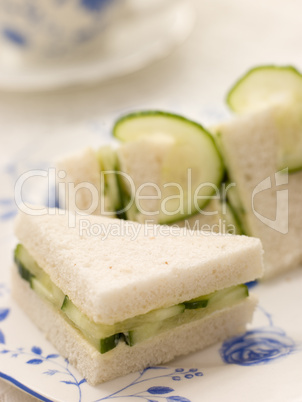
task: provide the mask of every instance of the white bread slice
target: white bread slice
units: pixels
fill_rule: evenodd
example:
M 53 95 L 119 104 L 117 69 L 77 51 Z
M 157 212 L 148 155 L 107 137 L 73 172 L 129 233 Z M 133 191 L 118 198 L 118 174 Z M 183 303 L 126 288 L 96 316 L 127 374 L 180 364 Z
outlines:
M 61 185 L 59 188 L 59 197 L 60 207 L 74 211 L 83 211 L 90 214 L 101 214 L 101 208 L 100 200 L 101 192 L 101 170 L 96 153 L 92 148 L 88 148 L 80 152 L 63 158 L 57 162 L 57 174 L 62 178 L 58 180 Z M 93 203 L 91 188 L 93 186 L 97 195 L 95 206 Z M 88 183 L 89 188 L 85 188 L 82 184 Z
M 128 176 L 123 181 L 125 191 L 131 194 L 130 180 L 133 184 L 135 189 L 135 195 L 143 196 L 148 198 L 139 200 L 135 197 L 135 202 L 139 209 L 131 219 L 137 222 L 144 223 L 147 219 L 157 225 L 160 213 L 154 214 L 154 211 L 160 211 L 161 200 L 158 196 L 159 192 L 163 195 L 164 191 L 162 180 L 165 163 L 168 158 L 170 153 L 175 145 L 175 139 L 167 135 L 158 133 L 152 136 L 143 136 L 133 142 L 123 143 L 118 147 L 117 152 L 120 165 L 120 170 Z M 152 215 L 149 214 L 151 211 Z
M 211 292 L 259 278 L 263 272 L 261 242 L 257 239 L 240 236 L 214 235 L 202 232 L 163 226 L 144 225 L 100 216 L 75 216 L 70 214 L 60 215 L 58 210 L 50 210 L 49 215 L 35 216 L 20 213 L 16 221 L 15 230 L 17 237 L 43 270 L 49 274 L 52 281 L 66 294 L 79 309 L 94 321 L 106 324 L 113 324 L 157 308 L 170 306 Z M 105 237 L 93 235 L 93 229 L 101 229 Z M 85 229 L 80 231 L 84 221 Z
M 302 199 L 302 171 L 289 174 L 288 179 L 288 184 L 275 187 L 275 174 L 278 170 L 278 155 L 283 126 L 280 122 L 280 118 L 286 111 L 287 105 L 277 105 L 263 111 L 234 119 L 215 128 L 231 181 L 235 183 L 242 208 L 245 212 L 243 222 L 247 234 L 261 239 L 265 252 L 265 279 L 297 266 L 302 260 L 301 238 L 302 234 L 302 215 L 301 211 Z M 253 192 L 260 183 L 267 178 L 271 178 L 272 188 L 258 193 L 253 197 Z M 277 201 L 277 193 L 280 190 L 288 191 L 288 214 L 287 211 L 287 202 Z M 278 219 L 270 227 L 262 220 L 262 216 L 274 221 L 277 213 Z M 252 198 L 254 202 L 254 208 L 261 216 L 255 214 L 252 208 Z M 288 219 L 288 232 L 286 233 L 286 227 Z M 283 177 L 279 175 L 279 179 Z
M 165 363 L 171 360 L 175 357 L 196 351 L 244 331 L 247 322 L 251 321 L 256 302 L 255 298 L 251 296 L 230 307 L 212 314 L 200 320 L 193 322 L 163 333 L 146 341 L 131 347 L 121 343 L 114 349 L 104 354 L 100 354 L 96 349 L 85 340 L 79 331 L 67 323 L 62 314 L 54 309 L 51 304 L 43 300 L 30 288 L 29 283 L 23 280 L 14 267 L 12 282 L 12 294 L 20 306 L 37 326 L 42 330 L 61 354 L 68 359 L 71 364 L 75 366 L 91 385 L 97 384 L 147 367 Z

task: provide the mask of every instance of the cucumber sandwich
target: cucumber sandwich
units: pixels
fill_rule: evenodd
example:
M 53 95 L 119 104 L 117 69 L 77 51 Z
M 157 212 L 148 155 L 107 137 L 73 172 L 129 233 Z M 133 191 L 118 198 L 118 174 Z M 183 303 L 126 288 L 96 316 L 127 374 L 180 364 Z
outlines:
M 230 108 L 238 115 L 230 121 L 219 125 L 215 129 L 230 181 L 236 183 L 233 193 L 229 193 L 231 202 L 240 215 L 240 220 L 245 234 L 260 238 L 264 247 L 265 277 L 268 278 L 298 266 L 302 261 L 301 237 L 302 233 L 302 130 L 302 76 L 294 67 L 262 66 L 251 70 L 240 79 L 229 92 L 227 99 Z
M 67 173 L 63 183 L 74 183 L 76 187 L 82 182 L 88 182 L 93 184 L 99 194 L 100 203 L 89 209 L 89 213 L 113 215 L 141 223 L 148 221 L 157 224 L 170 224 L 184 220 L 206 209 L 213 198 L 217 199 L 216 194 L 222 182 L 224 171 L 222 159 L 212 135 L 203 127 L 195 122 L 178 115 L 159 111 L 148 111 L 131 114 L 123 117 L 116 122 L 113 130 L 114 136 L 119 142 L 116 148 L 108 146 L 102 147 L 97 151 L 88 149 L 78 154 L 61 160 L 58 164 L 58 169 Z M 78 188 L 76 202 L 68 198 L 71 194 L 64 194 L 62 206 L 74 210 L 85 210 L 91 202 L 91 195 L 86 188 Z
M 53 210 L 50 215 L 32 216 L 22 213 L 17 217 L 15 231 L 20 243 L 15 250 L 15 261 L 12 280 L 13 295 L 21 307 L 54 345 L 80 372 L 93 385 L 142 369 L 150 365 L 162 364 L 177 356 L 193 352 L 243 331 L 247 323 L 251 320 L 256 301 L 243 283 L 254 280 L 262 275 L 262 246 L 258 239 L 242 236 L 218 235 L 159 225 L 146 225 L 98 216 L 76 216 L 71 226 L 70 221 L 71 215 Z
M 66 172 L 65 183 L 87 181 L 95 184 L 100 202 L 92 212 L 98 214 L 103 213 L 142 223 L 177 224 L 177 226 L 234 234 L 244 234 L 261 239 L 265 252 L 265 278 L 269 278 L 299 265 L 302 260 L 302 249 L 300 245 L 302 233 L 302 191 L 302 75 L 292 67 L 261 66 L 251 70 L 240 79 L 228 93 L 227 104 L 237 115 L 228 121 L 211 128 L 212 136 L 204 127 L 180 116 L 157 111 L 139 112 L 124 116 L 115 123 L 113 133 L 119 144 L 115 149 L 108 147 L 96 151 L 90 150 L 61 161 L 58 167 Z M 78 204 L 69 203 L 68 209 L 85 209 L 87 202 L 81 199 L 80 191 L 88 190 L 79 190 Z M 107 169 L 114 172 L 102 181 L 102 172 Z

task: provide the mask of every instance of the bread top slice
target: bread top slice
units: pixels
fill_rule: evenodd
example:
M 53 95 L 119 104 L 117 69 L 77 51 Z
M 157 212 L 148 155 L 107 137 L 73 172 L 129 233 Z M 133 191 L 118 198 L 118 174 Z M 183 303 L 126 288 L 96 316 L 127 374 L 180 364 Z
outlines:
M 245 232 L 250 235 L 261 239 L 265 252 L 264 256 L 265 266 L 265 277 L 269 278 L 296 266 L 302 261 L 301 239 L 302 231 L 302 216 L 301 212 L 302 198 L 301 186 L 302 182 L 302 171 L 288 174 L 279 171 L 278 162 L 280 150 L 285 147 L 286 137 L 291 130 L 291 136 L 302 136 L 301 129 L 290 116 L 297 114 L 297 110 L 289 104 L 278 104 L 261 111 L 245 115 L 224 123 L 214 128 L 218 136 L 218 140 L 231 182 L 236 184 L 236 189 L 240 205 Z
M 58 176 L 63 178 L 58 181 L 65 184 L 60 189 L 60 205 L 73 211 L 84 211 L 90 214 L 101 214 L 101 209 L 100 202 L 94 204 L 92 201 L 92 189 L 100 197 L 102 193 L 101 184 L 101 171 L 96 152 L 91 148 L 87 148 L 82 151 L 65 157 L 57 161 L 57 168 Z
M 16 220 L 15 231 L 17 237 L 43 270 L 49 274 L 53 282 L 66 294 L 79 309 L 94 321 L 106 324 L 113 324 L 157 308 L 166 307 L 221 289 L 256 279 L 262 275 L 262 246 L 258 239 L 241 236 L 220 235 L 182 229 L 174 227 L 146 225 L 98 216 L 78 216 L 62 211 L 49 209 L 49 214 L 41 216 L 34 216 L 20 213 Z
M 121 171 L 127 174 L 137 190 L 141 188 L 140 192 L 135 192 L 134 197 L 137 193 L 141 196 L 146 196 L 146 198 L 138 200 L 140 208 L 132 219 L 143 224 L 145 220 L 150 220 L 150 216 L 149 212 L 152 212 L 152 217 L 153 223 L 158 223 L 159 213 L 153 212 L 160 210 L 161 199 L 158 196 L 158 188 L 161 194 L 165 193 L 162 181 L 165 163 L 175 145 L 175 139 L 168 135 L 159 133 L 150 136 L 148 135 L 140 137 L 136 141 L 123 143 L 118 147 L 117 152 Z M 121 178 L 124 184 L 125 191 L 129 194 L 131 193 L 130 180 Z M 141 212 L 146 210 L 146 213 Z

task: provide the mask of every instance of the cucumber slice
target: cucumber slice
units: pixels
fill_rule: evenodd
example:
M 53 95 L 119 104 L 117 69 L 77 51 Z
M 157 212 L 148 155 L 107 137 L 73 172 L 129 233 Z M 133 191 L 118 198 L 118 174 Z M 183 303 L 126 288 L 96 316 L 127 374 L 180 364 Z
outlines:
M 43 271 L 39 266 L 34 259 L 23 246 L 24 245 L 18 244 L 15 250 L 14 258 L 19 270 L 20 276 L 29 281 L 32 286 L 32 278 L 36 278 L 48 289 L 52 289 L 53 286 L 55 286 L 52 282 L 48 274 Z
M 143 323 L 154 323 L 166 320 L 174 316 L 176 316 L 184 312 L 185 308 L 184 304 L 178 304 L 170 307 L 155 310 L 151 311 L 148 313 L 135 317 L 132 319 L 126 320 L 125 323 L 126 323 L 128 328 L 137 326 Z
M 123 182 L 122 178 L 119 173 L 120 172 L 120 168 L 119 165 L 118 165 L 116 177 L 117 186 L 120 199 L 120 207 L 117 211 L 117 216 L 119 219 L 123 219 L 125 220 L 129 219 L 128 216 L 128 212 L 126 212 L 126 210 L 125 206 L 127 206 L 129 201 L 130 201 L 130 197 L 128 197 L 126 192 L 124 191 L 123 186 Z
M 214 306 L 215 304 L 215 309 L 220 309 L 239 301 L 249 296 L 249 291 L 247 286 L 243 284 L 242 285 L 238 285 L 234 286 L 218 291 L 212 293 L 209 297 L 209 304 L 208 302 L 209 307 Z
M 225 221 L 226 229 L 230 228 L 234 228 L 232 232 L 226 232 L 232 234 L 240 235 L 244 234 L 240 220 L 239 220 L 237 215 L 229 201 L 225 201 L 221 203 L 221 211 L 225 210 L 225 214 L 220 215 L 223 220 L 224 217 Z
M 49 301 L 54 305 L 59 308 L 61 308 L 64 298 L 64 293 L 53 283 L 48 275 L 43 271 L 24 247 L 23 245 L 19 244 L 15 250 L 15 261 L 18 267 L 19 273 L 21 277 L 29 282 L 32 289 L 43 298 Z
M 114 136 L 123 142 L 134 142 L 146 137 L 162 135 L 173 139 L 173 144 L 164 161 L 161 172 L 161 183 L 152 183 L 159 186 L 161 191 L 161 205 L 158 218 L 158 223 L 163 224 L 179 221 L 197 213 L 205 206 L 221 183 L 223 177 L 224 169 L 221 157 L 211 134 L 198 124 L 181 116 L 158 111 L 148 111 L 124 116 L 117 121 L 113 129 Z M 151 166 L 142 166 L 142 169 L 149 169 Z
M 215 304 L 215 306 L 219 306 L 222 304 L 225 306 L 241 299 L 249 295 L 248 289 L 246 285 L 238 285 L 229 288 L 213 292 L 213 293 L 193 299 L 184 303 L 186 309 L 193 309 L 204 308 L 211 305 Z
M 20 272 L 21 275 L 24 279 L 29 280 L 31 276 L 40 276 L 42 270 L 32 257 L 24 247 L 22 244 L 18 244 L 14 252 L 14 259 L 19 268 L 19 270 L 25 269 L 24 273 L 25 277 L 29 272 L 28 279 L 22 276 L 22 272 Z
M 128 336 L 127 338 L 129 346 L 133 346 L 136 344 L 151 338 L 159 333 L 162 326 L 162 322 L 158 322 L 154 323 L 149 323 L 137 328 L 134 330 L 128 332 Z
M 250 70 L 241 78 L 236 82 L 227 95 L 227 103 L 232 110 L 237 113 L 243 113 L 256 111 L 266 107 L 271 104 L 295 101 L 302 101 L 302 75 L 293 66 L 275 66 L 270 65 L 266 66 L 260 66 Z
M 151 312 L 129 319 L 111 326 L 107 325 L 94 323 L 73 304 L 67 295 L 61 309 L 77 328 L 81 330 L 86 337 L 89 336 L 95 340 L 100 339 L 100 346 L 102 350 L 115 347 L 118 343 L 118 339 L 124 337 L 127 344 L 131 346 L 167 330 L 194 320 L 200 318 L 209 311 L 209 313 L 232 305 L 248 296 L 248 288 L 244 285 L 238 285 L 229 288 L 214 292 L 208 295 L 202 296 L 183 303 L 166 308 L 151 311 Z M 201 314 L 190 314 L 194 310 L 201 310 L 206 312 Z
M 66 295 L 61 309 L 77 328 L 91 341 L 91 337 L 95 346 L 98 338 L 100 341 L 100 352 L 104 353 L 116 347 L 119 342 L 122 338 L 127 344 L 131 346 L 138 342 L 138 335 L 140 331 L 136 332 L 135 328 L 139 328 L 143 327 L 144 337 L 149 337 L 156 332 L 163 322 L 184 312 L 185 308 L 183 304 L 176 305 L 166 308 L 154 310 L 146 314 L 129 319 L 111 326 L 110 325 L 98 324 L 93 322 L 74 305 Z
M 155 336 L 163 332 L 202 318 L 216 311 L 233 305 L 249 296 L 247 285 L 238 285 L 226 289 L 214 292 L 212 294 L 193 299 L 184 303 L 186 308 L 183 314 L 173 316 L 163 321 L 159 321 L 152 323 L 146 323 L 128 332 L 128 344 L 132 346 Z
M 238 233 L 236 234 L 243 234 L 248 235 L 249 232 L 247 228 L 245 223 L 246 221 L 246 211 L 241 202 L 238 193 L 237 188 L 234 186 L 230 186 L 227 192 L 227 201 L 230 208 L 232 212 L 233 216 L 237 223 L 238 229 Z M 227 181 L 227 187 L 229 183 Z
M 101 339 L 109 337 L 118 333 L 123 333 L 143 324 L 153 324 L 167 319 L 183 312 L 185 308 L 183 304 L 176 305 L 166 308 L 158 309 L 142 315 L 134 317 L 113 325 L 109 325 L 96 323 L 91 320 L 77 308 L 66 295 L 61 309 L 74 324 L 81 330 L 97 339 Z
M 185 304 L 183 303 L 166 308 L 155 310 L 151 312 L 141 316 L 136 317 L 132 320 L 133 324 L 128 325 L 129 329 L 126 334 L 126 341 L 129 346 L 133 346 L 138 343 L 143 341 L 156 335 L 164 330 L 175 327 L 183 315 L 185 311 Z
M 111 336 L 100 340 L 100 350 L 101 354 L 105 353 L 115 348 L 118 344 L 120 340 L 120 334 L 116 334 Z
M 113 325 L 108 325 L 96 323 L 91 320 L 76 307 L 66 295 L 52 282 L 47 274 L 35 263 L 34 267 L 37 277 L 24 265 L 23 260 L 24 258 L 31 268 L 34 260 L 23 246 L 19 245 L 16 249 L 15 254 L 16 263 L 21 266 L 20 275 L 30 282 L 32 289 L 42 298 L 49 301 L 58 309 L 65 313 L 67 320 L 81 331 L 83 336 L 101 353 L 105 353 L 113 349 L 122 341 L 131 346 L 157 335 L 162 332 L 201 318 L 208 314 L 225 307 L 230 306 L 248 296 L 248 288 L 244 285 L 235 286 L 179 304 L 170 307 L 154 310 L 142 315 L 134 317 Z M 18 259 L 23 257 L 22 261 Z
M 15 262 L 18 268 L 19 275 L 25 280 L 28 281 L 31 285 L 31 280 L 34 276 L 31 272 L 24 267 L 24 266 L 19 260 L 15 259 Z
M 56 286 L 52 283 L 48 286 L 44 284 L 39 280 L 34 277 L 31 277 L 31 282 L 30 280 L 31 288 L 41 297 L 47 300 L 59 309 L 60 309 L 63 303 L 65 296 L 63 292 Z
M 201 297 L 193 299 L 184 303 L 186 309 L 194 309 L 203 308 L 207 307 L 209 300 L 208 296 L 201 296 Z
M 118 332 L 114 325 L 97 324 L 91 320 L 77 308 L 66 295 L 64 301 L 61 307 L 61 309 L 66 315 L 74 324 L 77 327 L 81 330 L 83 330 L 87 333 L 93 338 L 99 339 L 103 339 L 114 335 Z
M 104 200 L 103 210 L 108 213 L 109 212 L 114 212 L 118 213 L 123 207 L 119 186 L 118 179 L 116 173 L 118 169 L 118 159 L 115 150 L 110 146 L 102 146 L 97 152 L 97 156 L 100 166 L 101 170 L 103 198 Z
M 82 332 L 86 339 L 99 350 L 102 354 L 107 352 L 111 350 L 117 346 L 120 340 L 121 336 L 119 333 L 115 333 L 116 331 L 114 326 L 108 326 L 94 323 L 73 304 L 66 295 L 61 308 L 61 309 L 75 326 Z

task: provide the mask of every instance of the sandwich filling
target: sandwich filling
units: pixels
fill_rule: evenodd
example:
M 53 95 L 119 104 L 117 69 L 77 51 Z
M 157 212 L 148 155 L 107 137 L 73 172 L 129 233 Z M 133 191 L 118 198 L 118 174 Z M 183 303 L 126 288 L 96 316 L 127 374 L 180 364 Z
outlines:
M 237 285 L 189 300 L 180 303 L 175 305 L 153 310 L 141 315 L 139 315 L 111 325 L 94 322 L 86 315 L 69 299 L 68 295 L 64 294 L 51 280 L 48 274 L 39 266 L 28 252 L 20 243 L 15 250 L 15 262 L 18 268 L 18 272 L 23 279 L 29 282 L 30 287 L 43 299 L 52 304 L 54 308 L 58 310 L 67 322 L 79 330 L 87 341 L 94 345 L 100 353 L 105 353 L 115 348 L 118 344 L 123 343 L 131 347 L 141 342 L 149 339 L 161 333 L 202 318 L 219 310 L 231 307 L 245 299 L 249 296 L 247 285 Z

